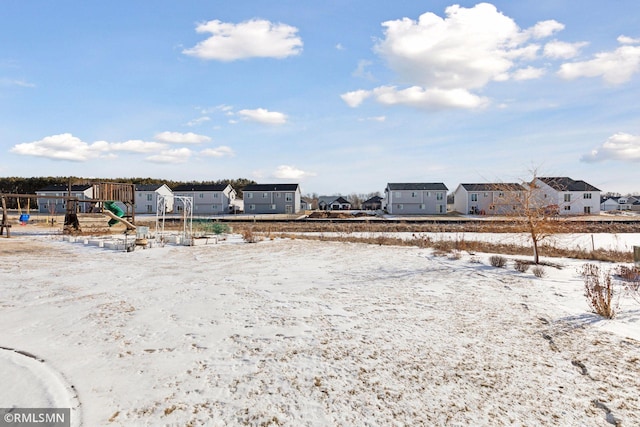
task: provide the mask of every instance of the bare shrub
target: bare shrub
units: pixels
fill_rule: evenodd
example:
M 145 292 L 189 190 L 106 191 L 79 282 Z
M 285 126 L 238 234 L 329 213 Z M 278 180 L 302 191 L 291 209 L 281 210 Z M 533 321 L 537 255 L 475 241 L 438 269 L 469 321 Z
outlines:
M 506 258 L 499 255 L 494 255 L 489 258 L 490 264 L 490 265 L 494 267 L 503 268 L 505 267 L 507 263 L 507 259 Z
M 250 243 L 256 243 L 260 240 L 258 236 L 254 233 L 252 229 L 246 228 L 248 229 L 243 230 L 242 233 L 242 237 L 245 242 Z
M 541 265 L 537 265 L 532 268 L 532 272 L 536 278 L 542 278 L 546 276 L 546 272 L 544 268 L 545 267 L 539 266 Z
M 531 264 L 526 261 L 520 260 L 515 260 L 514 262 L 514 266 L 515 270 L 521 273 L 525 273 L 529 268 Z
M 461 252 L 458 250 L 452 250 L 450 254 L 448 255 L 448 259 L 453 260 L 457 260 L 461 259 Z
M 616 309 L 614 300 L 615 294 L 614 283 L 610 271 L 602 271 L 598 265 L 594 264 L 584 264 L 580 273 L 585 285 L 585 295 L 590 306 L 594 312 L 606 318 L 611 319 L 616 315 Z

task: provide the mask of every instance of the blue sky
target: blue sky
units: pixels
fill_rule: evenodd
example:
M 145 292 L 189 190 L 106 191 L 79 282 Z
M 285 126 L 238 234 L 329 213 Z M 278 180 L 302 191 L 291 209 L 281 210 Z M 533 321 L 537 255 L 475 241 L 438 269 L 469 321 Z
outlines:
M 0 13 L 0 176 L 147 177 L 197 181 L 245 177 L 262 183 L 299 182 L 304 193 L 343 194 L 382 191 L 388 182 L 444 182 L 452 191 L 461 182 L 513 182 L 537 174 L 582 179 L 605 191 L 640 192 L 640 4 L 635 0 L 590 1 L 548 0 L 496 1 L 492 3 L 431 1 L 307 0 L 188 1 L 162 0 L 151 2 L 111 1 L 107 2 L 30 0 L 3 3 Z

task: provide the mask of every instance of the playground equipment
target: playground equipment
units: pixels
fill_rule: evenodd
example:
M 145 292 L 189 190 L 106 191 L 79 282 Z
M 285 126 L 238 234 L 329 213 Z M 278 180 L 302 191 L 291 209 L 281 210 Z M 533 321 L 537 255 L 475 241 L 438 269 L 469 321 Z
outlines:
M 26 213 L 22 213 L 22 212 L 20 204 L 20 198 L 17 198 L 17 203 L 19 215 L 19 220 L 21 225 L 26 225 L 28 222 L 30 218 L 30 211 L 29 213 L 30 207 L 30 198 L 27 198 L 27 208 Z
M 113 201 L 107 201 L 103 203 L 103 213 L 111 218 L 113 218 L 107 223 L 110 227 L 118 223 L 118 222 L 122 222 L 129 230 L 133 230 L 137 227 L 132 223 L 124 218 L 125 212 Z
M 21 224 L 26 224 L 30 217 L 30 199 L 64 199 L 65 205 L 64 233 L 69 234 L 81 232 L 80 223 L 77 213 L 81 211 L 79 203 L 91 205 L 91 212 L 96 212 L 101 207 L 103 213 L 111 218 L 110 223 L 117 220 L 126 225 L 128 231 L 135 229 L 135 188 L 134 184 L 122 183 L 110 183 L 101 182 L 92 184 L 92 198 L 82 199 L 72 194 L 70 182 L 66 195 L 52 195 L 20 194 L 10 193 L 0 194 L 0 198 L 2 202 L 2 221 L 0 225 L 0 237 L 6 229 L 7 237 L 10 237 L 10 229 L 11 225 L 8 219 L 6 199 L 16 197 Z M 117 201 L 125 207 L 124 212 L 119 206 L 117 214 L 105 207 L 105 202 L 113 203 Z M 20 207 L 20 198 L 27 198 L 27 210 L 24 214 Z

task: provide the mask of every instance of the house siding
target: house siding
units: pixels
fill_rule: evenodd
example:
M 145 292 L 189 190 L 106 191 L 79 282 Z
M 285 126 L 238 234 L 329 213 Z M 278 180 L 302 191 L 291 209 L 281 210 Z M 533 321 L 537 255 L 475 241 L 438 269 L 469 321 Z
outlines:
M 437 215 L 446 214 L 447 210 L 447 187 L 440 183 L 421 183 L 417 184 L 388 184 L 385 190 L 386 194 L 386 208 L 388 213 L 394 215 Z

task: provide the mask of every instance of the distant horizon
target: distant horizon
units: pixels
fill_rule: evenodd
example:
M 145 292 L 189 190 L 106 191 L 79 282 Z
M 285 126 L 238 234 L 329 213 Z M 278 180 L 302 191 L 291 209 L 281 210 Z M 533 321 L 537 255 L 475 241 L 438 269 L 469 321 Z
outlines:
M 386 182 L 510 182 L 526 178 L 534 168 L 543 176 L 566 176 L 587 181 L 604 192 L 640 193 L 640 33 L 640 3 L 635 0 L 566 2 L 547 0 L 448 1 L 371 3 L 367 1 L 303 3 L 293 0 L 226 2 L 213 4 L 205 0 L 180 3 L 161 1 L 152 5 L 115 0 L 105 3 L 35 1 L 5 3 L 0 21 L 0 36 L 4 41 L 0 63 L 0 176 L 101 176 L 110 179 L 126 176 L 161 176 L 170 181 L 210 181 L 238 175 L 259 182 L 298 182 L 307 193 L 332 194 L 334 189 L 357 194 L 384 187 Z

